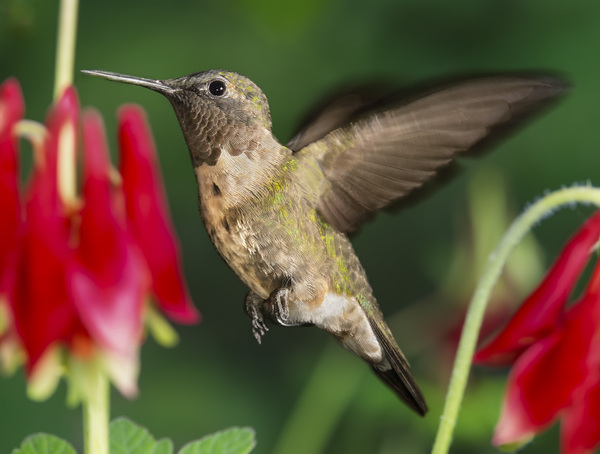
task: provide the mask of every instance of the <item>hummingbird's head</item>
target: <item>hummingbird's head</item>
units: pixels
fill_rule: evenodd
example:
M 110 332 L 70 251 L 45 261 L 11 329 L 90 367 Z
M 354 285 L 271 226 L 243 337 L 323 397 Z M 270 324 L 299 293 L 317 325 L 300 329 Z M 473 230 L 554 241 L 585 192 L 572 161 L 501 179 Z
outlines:
M 258 148 L 264 137 L 271 134 L 271 119 L 267 99 L 259 87 L 247 78 L 234 72 L 210 70 L 174 79 L 154 80 L 101 71 L 82 71 L 86 73 L 121 82 L 139 85 L 160 93 L 169 99 L 177 116 L 191 155 L 194 167 L 204 164 L 215 165 L 222 152 L 234 156 L 244 153 L 251 153 Z

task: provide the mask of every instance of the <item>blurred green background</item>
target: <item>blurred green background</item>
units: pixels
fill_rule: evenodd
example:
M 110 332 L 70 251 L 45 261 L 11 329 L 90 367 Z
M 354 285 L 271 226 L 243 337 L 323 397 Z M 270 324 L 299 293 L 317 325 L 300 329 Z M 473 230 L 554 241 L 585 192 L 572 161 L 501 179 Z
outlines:
M 482 258 L 496 242 L 506 220 L 547 190 L 590 180 L 600 185 L 600 2 L 483 0 L 464 1 L 320 0 L 284 1 L 108 1 L 81 2 L 76 69 L 100 69 L 153 78 L 171 78 L 210 68 L 230 69 L 251 77 L 269 97 L 275 134 L 285 143 L 304 113 L 325 94 L 343 84 L 382 78 L 400 86 L 458 74 L 537 70 L 563 74 L 575 87 L 563 102 L 481 158 L 460 160 L 461 173 L 440 191 L 394 215 L 382 214 L 353 239 L 383 309 L 429 400 L 431 411 L 424 420 L 409 412 L 365 367 L 315 328 L 272 328 L 259 347 L 241 307 L 246 290 L 212 248 L 197 213 L 197 192 L 185 144 L 169 103 L 154 92 L 75 74 L 75 81 L 83 106 L 95 106 L 104 116 L 115 156 L 116 108 L 132 101 L 145 106 L 155 136 L 175 224 L 183 246 L 186 276 L 194 299 L 204 318 L 199 326 L 177 328 L 182 337 L 179 346 L 168 351 L 149 340 L 143 347 L 139 398 L 129 401 L 113 393 L 112 416 L 126 415 L 149 428 L 156 437 L 172 437 L 177 447 L 192 439 L 232 425 L 248 425 L 257 429 L 257 453 L 425 453 L 430 449 L 441 410 L 452 354 L 452 326 L 458 323 L 482 266 Z M 0 78 L 18 77 L 26 98 L 28 118 L 42 120 L 52 96 L 58 2 L 41 0 L 0 0 Z M 31 432 L 50 432 L 70 440 L 81 450 L 80 410 L 65 408 L 65 385 L 45 404 L 27 401 L 23 376 L 19 373 L 0 381 L 0 453 L 7 453 Z M 460 454 L 496 452 L 488 443 L 499 411 L 505 374 L 476 369 L 469 388 L 452 450 Z M 551 262 L 570 232 L 592 211 L 587 207 L 559 212 L 535 231 L 541 249 L 530 248 L 514 266 L 526 283 L 508 284 L 512 308 L 534 284 L 539 268 Z M 557 453 L 558 431 L 554 429 L 535 440 L 525 453 Z M 480 196 L 474 227 L 468 222 L 468 193 Z

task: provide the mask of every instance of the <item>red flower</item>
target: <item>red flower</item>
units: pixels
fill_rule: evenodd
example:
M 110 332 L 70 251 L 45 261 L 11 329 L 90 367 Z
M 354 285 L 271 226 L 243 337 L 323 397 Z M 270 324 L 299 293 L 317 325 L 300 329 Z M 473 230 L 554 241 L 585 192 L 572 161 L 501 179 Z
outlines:
M 161 304 L 161 309 L 174 320 L 184 323 L 191 323 L 197 321 L 197 314 L 191 308 L 191 301 L 184 284 L 180 266 L 180 251 L 168 213 L 166 198 L 158 169 L 153 140 L 142 109 L 132 105 L 123 107 L 119 113 L 120 126 L 119 133 L 121 152 L 120 172 L 123 179 L 123 187 L 128 224 L 143 254 L 150 273 L 152 291 Z
M 41 149 L 35 156 L 34 168 L 24 198 L 22 215 L 17 187 L 18 173 L 15 165 L 2 166 L 0 201 L 2 211 L 16 212 L 15 219 L 23 219 L 21 228 L 13 228 L 1 239 L 12 238 L 0 246 L 0 281 L 11 305 L 16 331 L 26 353 L 28 376 L 34 374 L 41 358 L 58 345 L 65 346 L 73 356 L 84 360 L 98 353 L 107 363 L 107 370 L 120 390 L 127 395 L 135 394 L 139 344 L 141 344 L 146 295 L 153 295 L 160 309 L 179 322 L 192 323 L 198 319 L 183 278 L 178 247 L 168 215 L 151 136 L 141 109 L 128 108 L 121 117 L 120 153 L 126 170 L 120 179 L 110 163 L 100 116 L 94 111 L 85 112 L 81 119 L 83 184 L 81 197 L 70 193 L 69 184 L 74 185 L 75 177 L 68 172 L 75 169 L 79 109 L 76 91 L 69 87 L 49 113 Z M 0 126 L 0 163 L 11 162 L 10 156 L 16 155 L 15 143 L 4 139 L 20 117 L 17 101 L 5 94 L 7 90 L 19 90 L 16 81 L 0 92 L 0 106 L 6 105 L 12 114 L 7 132 Z
M 18 165 L 17 138 L 13 131 L 16 124 L 22 118 L 24 110 L 24 104 L 18 81 L 10 79 L 0 86 L 0 205 L 2 209 L 2 222 L 0 222 L 0 299 L 5 294 L 8 286 L 8 281 L 13 265 L 15 244 L 20 222 L 20 203 L 18 195 Z
M 0 222 L 0 367 L 8 370 L 13 369 L 16 362 L 15 334 L 9 307 L 9 294 L 15 275 L 16 245 L 21 223 L 19 197 L 17 137 L 13 132 L 16 124 L 21 120 L 24 110 L 24 103 L 18 82 L 13 78 L 0 85 L 0 207 L 2 211 L 2 222 Z
M 570 240 L 540 285 L 526 300 L 504 329 L 490 342 L 475 354 L 475 363 L 496 365 L 513 364 L 509 378 L 501 416 L 495 432 L 494 445 L 516 444 L 528 440 L 560 417 L 561 421 L 562 452 L 569 454 L 590 454 L 600 443 L 600 337 L 600 260 L 597 264 L 580 299 L 565 309 L 568 299 L 600 237 L 600 211 L 592 216 Z

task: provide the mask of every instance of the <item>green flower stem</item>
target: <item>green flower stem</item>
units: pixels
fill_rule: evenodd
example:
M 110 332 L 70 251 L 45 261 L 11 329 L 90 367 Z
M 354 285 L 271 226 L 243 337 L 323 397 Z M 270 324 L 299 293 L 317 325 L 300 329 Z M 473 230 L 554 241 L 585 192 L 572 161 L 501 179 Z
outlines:
M 59 99 L 65 88 L 72 84 L 73 76 L 77 23 L 78 0 L 61 0 L 57 43 L 55 75 L 54 96 L 55 101 Z
M 496 249 L 491 255 L 470 303 L 457 352 L 444 407 L 434 445 L 431 454 L 448 454 L 460 407 L 463 397 L 476 346 L 477 340 L 487 303 L 492 290 L 511 251 L 536 224 L 560 207 L 577 203 L 585 203 L 600 206 L 600 189 L 589 186 L 581 186 L 558 190 L 543 197 L 531 205 L 515 220 L 502 239 Z
M 60 7 L 56 56 L 54 97 L 55 102 L 59 99 L 68 86 L 72 85 L 76 40 L 78 0 L 61 0 Z M 74 124 L 66 124 L 59 133 L 58 166 L 58 180 L 60 197 L 68 211 L 74 210 L 77 205 L 76 149 L 75 132 Z
M 84 438 L 84 454 L 109 454 L 109 382 L 105 372 L 99 367 L 91 367 L 85 385 L 87 392 L 82 404 L 83 408 Z

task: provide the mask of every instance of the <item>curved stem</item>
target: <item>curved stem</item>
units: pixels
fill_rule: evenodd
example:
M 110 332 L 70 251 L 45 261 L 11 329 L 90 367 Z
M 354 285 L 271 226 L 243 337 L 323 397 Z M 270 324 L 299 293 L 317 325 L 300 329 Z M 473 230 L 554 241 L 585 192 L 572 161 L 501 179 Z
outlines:
M 76 39 L 78 0 L 61 0 L 58 31 L 55 74 L 54 97 L 55 101 L 59 99 L 65 88 L 72 85 Z
M 470 303 L 458 348 L 444 407 L 434 445 L 431 454 L 444 454 L 448 453 L 466 385 L 479 332 L 488 300 L 492 290 L 511 251 L 531 229 L 534 225 L 560 207 L 577 203 L 585 203 L 600 206 L 600 189 L 588 186 L 561 189 L 548 194 L 531 205 L 515 220 L 490 257 Z

